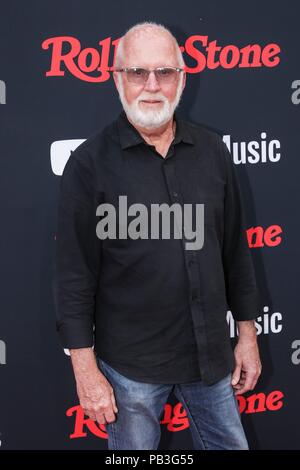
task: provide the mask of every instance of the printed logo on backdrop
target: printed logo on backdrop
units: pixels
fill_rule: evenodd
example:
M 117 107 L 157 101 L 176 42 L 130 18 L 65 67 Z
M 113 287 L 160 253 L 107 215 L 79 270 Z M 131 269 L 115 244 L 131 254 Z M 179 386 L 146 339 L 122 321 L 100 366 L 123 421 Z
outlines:
M 269 247 L 272 248 L 277 246 L 282 243 L 282 239 L 281 235 L 283 232 L 281 225 L 274 224 L 264 229 L 263 227 L 259 226 L 249 228 L 246 232 L 247 234 L 248 245 L 250 249 L 257 248 Z
M 267 412 L 275 412 L 279 410 L 283 407 L 283 401 L 284 395 L 282 391 L 278 390 L 274 390 L 269 393 L 255 393 L 246 397 L 242 395 L 237 396 L 240 412 L 244 415 Z M 70 439 L 81 438 L 86 438 L 89 433 L 99 438 L 107 439 L 107 434 L 105 425 L 100 425 L 86 416 L 80 405 L 76 405 L 68 409 L 66 412 L 67 417 L 72 418 L 74 423 L 71 434 L 69 435 Z M 167 431 L 172 432 L 179 432 L 189 428 L 189 421 L 185 410 L 182 403 L 178 402 L 174 406 L 168 403 L 165 404 L 163 417 L 160 422 L 161 425 L 166 427 Z
M 2 80 L 0 80 L 0 104 L 6 104 L 6 83 Z
M 50 67 L 46 72 L 46 77 L 63 77 L 67 71 L 76 78 L 80 80 L 92 83 L 99 83 L 107 81 L 110 77 L 112 68 L 114 64 L 116 50 L 120 39 L 113 40 L 109 37 L 99 41 L 96 47 L 82 47 L 80 40 L 71 36 L 58 36 L 45 39 L 42 43 L 42 49 L 50 51 Z M 276 42 L 263 45 L 257 44 L 247 44 L 240 47 L 234 44 L 220 45 L 216 39 L 211 39 L 206 35 L 192 35 L 187 38 L 183 46 L 180 46 L 181 51 L 196 64 L 192 67 L 186 65 L 186 73 L 202 73 L 205 69 L 214 70 L 221 68 L 228 70 L 236 68 L 274 68 L 280 64 L 281 47 Z
M 281 146 L 279 139 L 267 139 L 267 133 L 263 131 L 260 134 L 260 140 L 252 140 L 248 142 L 243 141 L 239 142 L 232 142 L 232 139 L 230 135 L 224 135 L 223 140 L 232 156 L 233 161 L 236 165 L 250 163 L 248 164 L 267 163 L 276 163 L 281 159 L 281 154 L 280 150 Z
M 282 313 L 278 312 L 269 313 L 269 306 L 264 306 L 262 315 L 256 318 L 255 324 L 257 335 L 261 335 L 278 334 L 282 332 L 283 328 L 283 324 L 282 322 L 283 318 Z M 238 331 L 236 323 L 230 310 L 228 310 L 227 315 L 227 322 L 229 327 L 230 337 L 234 338 L 238 336 Z
M 233 142 L 230 135 L 224 135 L 223 140 L 232 156 L 233 162 L 237 165 L 241 164 L 274 163 L 278 162 L 281 158 L 281 154 L 280 150 L 281 146 L 280 141 L 276 139 L 267 140 L 267 135 L 265 131 L 260 133 L 261 140 L 252 140 L 248 142 Z M 54 174 L 59 176 L 62 175 L 64 168 L 70 156 L 71 152 L 87 139 L 69 139 L 67 140 L 54 141 L 51 145 L 50 150 L 51 167 Z
M 2 340 L 0 340 L 0 365 L 5 365 L 6 363 L 6 343 Z
M 64 168 L 70 156 L 71 152 L 75 150 L 80 144 L 87 139 L 70 139 L 68 140 L 62 140 L 53 142 L 50 147 L 50 157 L 51 167 L 54 174 L 58 176 L 62 175 Z
M 296 105 L 300 104 L 300 80 L 294 80 L 292 83 L 291 88 L 294 90 L 291 96 L 291 100 L 294 105 Z

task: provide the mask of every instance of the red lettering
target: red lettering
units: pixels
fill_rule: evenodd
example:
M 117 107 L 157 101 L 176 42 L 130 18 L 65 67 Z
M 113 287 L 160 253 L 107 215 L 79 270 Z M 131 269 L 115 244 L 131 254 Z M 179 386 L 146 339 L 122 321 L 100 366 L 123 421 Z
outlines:
M 191 36 L 186 40 L 184 49 L 189 56 L 196 60 L 197 64 L 194 68 L 186 66 L 185 69 L 187 73 L 197 73 L 201 72 L 205 69 L 206 63 L 205 57 L 204 54 L 194 47 L 194 42 L 199 41 L 200 41 L 203 46 L 206 46 L 208 37 L 207 36 L 203 36 L 193 35 L 195 36 Z
M 70 436 L 71 439 L 76 438 L 86 437 L 87 433 L 84 431 L 84 427 L 87 427 L 91 433 L 100 438 L 107 439 L 107 434 L 104 425 L 98 425 L 101 427 L 98 427 L 97 423 L 89 418 L 85 418 L 84 412 L 81 406 L 77 405 L 67 410 L 66 415 L 70 417 L 75 413 L 75 417 L 74 432 Z
M 107 81 L 110 76 L 108 65 L 108 61 L 111 38 L 107 38 L 99 43 L 102 47 L 102 60 L 99 52 L 93 48 L 89 48 L 81 50 L 81 45 L 80 41 L 73 37 L 67 36 L 62 36 L 60 37 L 52 38 L 45 40 L 42 44 L 42 48 L 46 50 L 52 45 L 52 58 L 50 70 L 46 72 L 46 76 L 65 76 L 65 71 L 61 69 L 62 64 L 77 78 L 84 81 L 97 83 Z M 83 72 L 93 72 L 97 69 L 101 72 L 99 76 L 92 76 Z M 63 47 L 69 46 L 69 51 L 63 54 Z M 90 64 L 88 65 L 87 61 L 88 55 L 90 58 Z M 77 65 L 74 58 L 78 58 L 78 63 Z M 101 60 L 100 68 L 97 68 Z
M 273 43 L 265 46 L 264 50 L 262 52 L 262 63 L 267 67 L 274 67 L 278 65 L 280 61 L 280 59 L 278 56 L 281 51 L 281 49 L 278 44 Z
M 221 47 L 219 46 L 217 46 L 217 41 L 215 40 L 216 41 L 211 41 L 206 48 L 207 54 L 207 67 L 210 69 L 215 69 L 219 67 L 220 63 L 220 61 L 215 61 L 216 53 L 217 52 L 221 51 Z
M 278 236 L 282 233 L 282 228 L 278 225 L 272 225 L 265 230 L 260 226 L 252 227 L 247 230 L 247 236 L 248 244 L 250 248 L 261 248 L 265 246 L 274 247 L 278 245 L 282 242 L 282 237 Z
M 247 397 L 241 395 L 237 395 L 237 399 L 239 407 L 240 413 L 250 414 L 253 413 L 269 411 L 276 411 L 280 409 L 283 405 L 282 399 L 284 396 L 281 391 L 271 391 L 268 395 L 264 393 L 260 393 L 251 395 Z
M 272 246 L 272 247 L 276 246 L 280 244 L 282 240 L 282 237 L 278 236 L 279 235 L 282 233 L 282 228 L 278 225 L 273 225 L 269 227 L 268 227 L 265 232 L 265 242 L 267 246 Z
M 256 412 L 261 412 L 266 411 L 266 405 L 265 407 L 266 397 L 264 393 L 257 393 L 259 394 L 254 394 L 248 397 L 247 398 L 247 408 L 245 411 L 246 414 L 250 414 Z
M 268 396 L 266 400 L 266 404 L 268 409 L 272 411 L 276 411 L 282 408 L 283 404 L 282 398 L 284 397 L 283 393 L 280 391 L 272 391 Z
M 222 49 L 220 56 L 220 62 L 225 69 L 230 69 L 236 67 L 239 61 L 240 55 L 239 49 L 236 46 L 232 45 L 228 45 Z
M 240 413 L 250 414 L 253 413 L 269 411 L 276 411 L 282 408 L 284 395 L 280 390 L 275 390 L 268 394 L 262 393 L 253 394 L 247 397 L 241 395 L 237 395 L 237 399 L 239 407 Z M 75 415 L 74 431 L 70 435 L 70 439 L 87 437 L 87 429 L 98 438 L 107 439 L 107 433 L 104 425 L 99 425 L 89 418 L 85 417 L 84 412 L 80 405 L 77 405 L 67 410 L 66 414 L 69 418 Z M 186 411 L 183 406 L 179 401 L 174 407 L 170 404 L 165 404 L 163 417 L 160 423 L 167 426 L 168 431 L 173 432 L 181 431 L 189 427 L 189 422 Z
M 63 61 L 67 69 L 73 73 L 74 63 L 73 59 L 78 55 L 81 49 L 80 41 L 72 37 L 62 36 L 60 37 L 50 38 L 46 40 L 42 43 L 42 48 L 46 50 L 52 45 L 52 58 L 50 70 L 46 72 L 46 76 L 64 76 L 65 72 L 60 68 Z M 70 48 L 69 52 L 63 55 L 62 51 L 64 42 L 65 43 L 69 44 L 71 48 Z
M 239 65 L 240 68 L 261 67 L 262 65 L 260 58 L 261 58 L 261 46 L 257 45 L 250 45 L 241 49 L 242 59 Z
M 84 72 L 90 72 L 95 70 L 98 66 L 100 61 L 100 57 L 99 54 L 96 49 L 92 48 L 86 48 L 81 51 L 78 57 L 78 65 L 80 69 Z M 90 56 L 90 65 L 88 65 L 88 56 Z
M 180 402 L 174 406 L 173 411 L 173 417 L 172 414 L 172 407 L 170 404 L 166 404 L 165 406 L 163 419 L 161 420 L 161 424 L 166 424 L 168 430 L 172 432 L 176 432 L 181 431 L 189 427 L 189 421 L 185 410 Z
M 264 234 L 264 229 L 260 226 L 256 226 L 258 227 L 253 227 L 249 228 L 246 232 L 247 234 L 248 244 L 250 248 L 260 248 L 264 246 L 263 238 Z
M 78 79 L 89 82 L 96 83 L 107 81 L 110 77 L 111 66 L 109 67 L 110 52 L 111 46 L 114 50 L 112 68 L 114 65 L 115 55 L 119 39 L 112 41 L 110 37 L 106 38 L 99 42 L 101 53 L 98 49 L 90 47 L 82 49 L 80 41 L 74 37 L 68 36 L 59 36 L 44 40 L 41 47 L 45 50 L 52 48 L 52 54 L 50 70 L 46 72 L 46 77 L 59 76 L 65 76 L 65 69 Z M 186 39 L 184 47 L 180 46 L 181 51 L 186 53 L 189 57 L 195 60 L 196 65 L 192 67 L 186 65 L 185 70 L 189 73 L 201 73 L 206 67 L 211 70 L 221 67 L 225 69 L 259 67 L 274 67 L 279 65 L 281 48 L 276 43 L 268 44 L 262 48 L 259 44 L 254 44 L 245 46 L 241 49 L 235 45 L 229 45 L 221 46 L 217 44 L 217 40 L 208 41 L 208 36 L 192 35 Z M 203 50 L 203 52 L 196 47 L 195 43 L 199 43 Z M 101 72 L 96 77 L 95 72 Z

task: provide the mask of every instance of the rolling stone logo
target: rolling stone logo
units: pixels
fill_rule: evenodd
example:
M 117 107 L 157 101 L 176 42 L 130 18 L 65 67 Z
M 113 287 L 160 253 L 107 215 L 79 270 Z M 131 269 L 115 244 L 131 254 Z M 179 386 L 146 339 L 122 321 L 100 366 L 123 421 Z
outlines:
M 282 408 L 284 394 L 278 389 L 267 394 L 263 393 L 256 393 L 246 397 L 242 395 L 237 396 L 240 412 L 246 414 L 259 413 L 269 411 L 277 411 Z M 107 439 L 107 434 L 105 425 L 100 425 L 86 416 L 84 414 L 83 410 L 80 405 L 76 405 L 67 410 L 66 415 L 74 419 L 74 427 L 72 432 L 69 437 L 70 439 L 87 437 L 88 431 L 98 438 Z M 167 403 L 164 408 L 164 413 L 160 423 L 166 426 L 168 431 L 173 432 L 183 431 L 189 427 L 189 421 L 185 410 L 179 401 L 176 405 L 172 406 L 171 404 Z
M 43 40 L 42 49 L 51 51 L 50 69 L 46 71 L 46 77 L 53 77 L 64 76 L 67 71 L 79 80 L 96 83 L 107 81 L 110 77 L 111 70 L 114 65 L 116 48 L 120 39 L 112 40 L 111 36 L 99 41 L 97 47 L 89 47 L 83 48 L 79 40 L 71 36 L 58 36 Z M 264 45 L 250 44 L 240 47 L 232 44 L 223 46 L 219 45 L 216 39 L 210 40 L 208 36 L 192 35 L 186 39 L 184 46 L 180 46 L 181 51 L 186 55 L 185 59 L 192 59 L 194 66 L 186 66 L 186 73 L 198 73 L 208 69 L 213 70 L 219 68 L 227 69 L 240 68 L 260 68 L 264 67 L 271 68 L 279 65 L 281 48 L 277 43 L 271 43 Z

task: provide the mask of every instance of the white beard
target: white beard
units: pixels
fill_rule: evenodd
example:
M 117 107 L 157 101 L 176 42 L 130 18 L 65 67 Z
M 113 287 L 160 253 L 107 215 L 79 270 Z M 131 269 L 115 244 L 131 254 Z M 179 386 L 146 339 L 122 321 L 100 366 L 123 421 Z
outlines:
M 147 96 L 146 92 L 141 95 L 129 105 L 125 97 L 123 84 L 121 76 L 118 76 L 119 90 L 119 97 L 125 112 L 129 120 L 136 125 L 145 128 L 155 129 L 167 123 L 173 116 L 174 112 L 180 101 L 182 94 L 182 89 L 181 89 L 183 77 L 181 73 L 178 85 L 176 95 L 173 102 L 169 102 L 167 98 L 161 94 L 149 95 Z M 159 109 L 150 109 L 146 111 L 141 110 L 139 102 L 144 100 L 159 100 L 163 102 Z

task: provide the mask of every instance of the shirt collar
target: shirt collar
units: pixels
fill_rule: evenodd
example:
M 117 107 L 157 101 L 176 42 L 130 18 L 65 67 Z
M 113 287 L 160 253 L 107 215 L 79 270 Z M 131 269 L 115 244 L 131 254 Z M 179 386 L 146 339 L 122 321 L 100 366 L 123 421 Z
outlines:
M 130 123 L 124 110 L 123 109 L 117 120 L 117 123 L 120 141 L 122 149 L 125 149 L 142 143 L 146 143 L 135 127 Z M 193 145 L 195 143 L 193 138 L 186 124 L 183 120 L 179 119 L 176 111 L 174 114 L 174 118 L 176 122 L 176 127 L 174 145 L 182 141 L 182 142 Z

